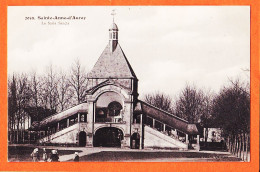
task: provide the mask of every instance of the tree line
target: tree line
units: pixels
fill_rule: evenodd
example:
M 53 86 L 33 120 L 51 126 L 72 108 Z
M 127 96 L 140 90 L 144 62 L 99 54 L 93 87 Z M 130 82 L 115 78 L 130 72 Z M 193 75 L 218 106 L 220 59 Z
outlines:
M 58 70 L 52 65 L 47 66 L 45 74 L 39 75 L 34 71 L 30 73 L 17 74 L 13 73 L 12 75 L 8 76 L 8 121 L 9 141 L 12 143 L 19 143 L 24 142 L 25 134 L 25 128 L 28 128 L 30 121 L 28 124 L 29 116 L 31 121 L 35 125 L 37 125 L 37 121 L 41 121 L 42 119 L 51 115 L 62 111 L 68 108 L 81 103 L 85 101 L 85 93 L 87 82 L 87 74 L 84 67 L 83 67 L 77 58 L 72 65 L 69 73 L 65 73 L 63 70 Z
M 221 128 L 224 139 L 228 150 L 232 153 L 244 160 L 248 160 L 248 154 L 250 146 L 250 88 L 249 83 L 242 82 L 242 81 L 238 79 L 236 80 L 231 80 L 224 86 L 220 89 L 219 93 L 215 93 L 209 90 L 201 89 L 195 86 L 196 85 L 187 84 L 174 99 L 170 96 L 161 92 L 157 92 L 145 95 L 144 100 L 148 103 L 171 113 L 186 120 L 190 123 L 197 124 L 205 129 L 205 142 L 207 146 L 208 128 Z

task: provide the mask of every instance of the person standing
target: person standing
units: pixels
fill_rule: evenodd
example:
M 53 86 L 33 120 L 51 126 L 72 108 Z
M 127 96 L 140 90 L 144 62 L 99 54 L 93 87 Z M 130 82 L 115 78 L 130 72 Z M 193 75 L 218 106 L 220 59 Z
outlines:
M 48 157 L 47 154 L 46 150 L 47 149 L 43 148 L 43 161 L 46 162 L 47 162 Z
M 37 162 L 41 159 L 40 158 L 38 151 L 38 148 L 35 148 L 31 154 L 31 155 L 33 162 Z
M 79 162 L 79 157 L 78 152 L 75 152 L 74 162 Z
M 53 162 L 59 162 L 59 158 L 57 150 L 52 150 L 51 152 L 50 161 Z

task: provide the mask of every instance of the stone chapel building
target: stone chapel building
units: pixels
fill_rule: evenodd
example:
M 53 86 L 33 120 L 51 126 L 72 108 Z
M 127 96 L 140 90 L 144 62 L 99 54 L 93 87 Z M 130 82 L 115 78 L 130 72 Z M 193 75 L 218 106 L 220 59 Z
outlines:
M 86 92 L 87 96 L 85 102 L 76 106 L 59 113 L 46 118 L 39 122 L 39 125 L 31 127 L 31 129 L 40 133 L 40 137 L 37 143 L 44 144 L 53 144 L 70 145 L 86 147 L 116 147 L 137 149 L 152 148 L 161 148 L 184 149 L 192 148 L 199 149 L 199 134 L 195 124 L 190 124 L 185 120 L 173 115 L 138 99 L 138 79 L 124 53 L 118 41 L 118 34 L 119 30 L 117 25 L 113 22 L 109 30 L 109 42 L 91 71 L 87 75 L 88 79 L 88 83 Z

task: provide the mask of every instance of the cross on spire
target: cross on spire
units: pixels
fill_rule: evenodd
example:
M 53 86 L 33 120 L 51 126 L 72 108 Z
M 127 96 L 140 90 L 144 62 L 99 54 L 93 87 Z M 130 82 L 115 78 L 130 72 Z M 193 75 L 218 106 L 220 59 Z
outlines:
M 113 24 L 114 22 L 114 16 L 116 15 L 115 10 L 116 9 L 113 9 L 111 14 L 113 17 Z

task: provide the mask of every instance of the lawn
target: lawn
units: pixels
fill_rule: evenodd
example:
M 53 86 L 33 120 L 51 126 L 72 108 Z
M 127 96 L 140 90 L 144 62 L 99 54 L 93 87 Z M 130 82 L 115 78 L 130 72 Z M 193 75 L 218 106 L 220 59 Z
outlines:
M 19 146 L 9 146 L 8 149 L 8 161 L 11 162 L 19 161 L 26 162 L 31 162 L 32 160 L 31 156 L 30 155 L 32 152 L 34 148 L 35 147 Z M 82 151 L 74 150 L 58 150 L 58 152 L 60 156 L 64 155 L 71 154 L 75 153 L 75 151 L 80 152 Z M 46 150 L 48 157 L 51 152 L 51 149 L 46 148 Z M 39 149 L 40 158 L 42 159 L 43 150 L 41 149 Z
M 173 161 L 177 160 L 181 158 L 187 159 L 188 162 L 190 158 L 191 159 L 197 161 L 240 161 L 241 159 L 235 157 L 231 157 L 226 154 L 207 153 L 201 152 L 180 152 L 176 151 L 172 152 L 133 152 L 121 151 L 117 152 L 113 151 L 103 151 L 101 152 L 92 154 L 81 157 L 80 156 L 80 161 L 155 161 L 161 161 L 159 160 L 166 161 Z
M 80 157 L 80 161 L 95 161 L 93 162 L 102 161 L 111 161 L 115 162 L 130 161 L 140 161 L 140 162 L 144 161 L 148 162 L 157 161 L 173 162 L 180 161 L 194 161 L 198 162 L 205 161 L 223 161 L 221 162 L 230 161 L 241 161 L 241 159 L 235 157 L 223 152 L 223 153 L 219 152 L 217 153 L 213 151 L 209 152 L 202 152 L 180 151 L 164 151 L 166 152 L 160 151 L 128 151 L 108 150 L 106 151 L 98 149 L 100 150 L 100 152 L 94 153 Z M 17 161 L 28 162 L 32 161 L 30 155 L 35 147 L 19 146 L 9 146 L 8 151 L 8 160 L 11 162 Z M 59 155 L 61 156 L 63 155 L 74 154 L 74 152 L 82 152 L 71 148 L 73 150 L 58 150 Z M 47 148 L 46 148 L 48 156 L 52 150 Z M 39 149 L 39 154 L 42 159 L 42 149 Z M 69 160 L 72 161 L 74 160 Z

